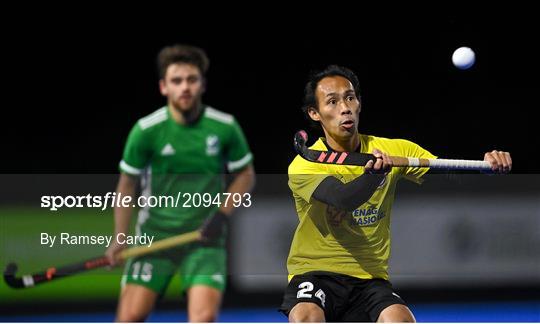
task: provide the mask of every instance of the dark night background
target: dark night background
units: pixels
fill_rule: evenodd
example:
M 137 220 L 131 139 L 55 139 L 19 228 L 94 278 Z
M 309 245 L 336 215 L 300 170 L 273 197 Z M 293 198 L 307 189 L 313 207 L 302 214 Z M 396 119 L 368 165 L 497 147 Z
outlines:
M 311 70 L 323 68 L 330 64 L 341 64 L 354 70 L 360 78 L 363 104 L 360 122 L 360 132 L 386 137 L 410 139 L 441 157 L 450 158 L 483 159 L 483 152 L 494 149 L 511 151 L 516 173 L 534 173 L 540 170 L 534 160 L 538 138 L 535 134 L 538 84 L 538 24 L 526 8 L 513 12 L 501 8 L 498 12 L 456 13 L 442 11 L 405 13 L 351 9 L 347 18 L 347 8 L 323 13 L 295 13 L 268 9 L 267 16 L 260 13 L 263 8 L 251 14 L 237 14 L 216 20 L 205 16 L 184 16 L 151 11 L 134 15 L 90 10 L 83 15 L 46 15 L 30 14 L 16 24 L 4 24 L 4 99 L 2 138 L 4 157 L 0 163 L 1 173 L 116 173 L 126 136 L 135 121 L 162 106 L 165 101 L 158 92 L 155 56 L 161 47 L 176 43 L 191 43 L 206 49 L 211 61 L 205 102 L 217 108 L 234 114 L 242 125 L 254 154 L 258 173 L 284 173 L 294 154 L 291 142 L 296 130 L 309 127 L 300 110 L 304 85 Z M 476 52 L 477 62 L 470 70 L 460 71 L 451 64 L 451 53 L 460 46 L 469 46 Z

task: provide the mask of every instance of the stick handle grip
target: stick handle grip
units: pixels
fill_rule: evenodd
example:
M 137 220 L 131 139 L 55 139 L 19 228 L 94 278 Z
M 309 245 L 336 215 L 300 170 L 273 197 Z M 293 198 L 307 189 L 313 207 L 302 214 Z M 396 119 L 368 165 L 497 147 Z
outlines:
M 485 161 L 477 160 L 444 159 L 431 159 L 419 158 L 401 157 L 391 156 L 394 166 L 401 167 L 428 167 L 434 169 L 468 170 L 491 170 L 491 166 L 489 162 Z

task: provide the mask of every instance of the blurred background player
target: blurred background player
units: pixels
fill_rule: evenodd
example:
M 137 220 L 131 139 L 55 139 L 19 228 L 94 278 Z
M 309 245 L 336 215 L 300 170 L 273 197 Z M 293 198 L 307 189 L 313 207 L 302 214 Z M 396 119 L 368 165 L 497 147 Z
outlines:
M 136 195 L 137 183 L 141 182 L 142 195 L 149 196 L 171 195 L 175 198 L 178 193 L 210 194 L 212 199 L 224 192 L 245 194 L 253 188 L 255 179 L 251 153 L 242 130 L 233 116 L 203 104 L 201 98 L 205 90 L 205 75 L 210 62 L 202 49 L 186 45 L 175 45 L 162 49 L 158 56 L 159 84 L 161 94 L 167 98 L 167 105 L 139 120 L 129 134 L 120 165 L 121 173 L 117 188 L 118 193 L 132 196 Z M 137 234 L 155 235 L 155 241 L 201 228 L 203 241 L 160 253 L 130 260 L 126 262 L 116 320 L 132 322 L 145 320 L 153 308 L 156 301 L 165 291 L 174 274 L 179 271 L 181 278 L 182 290 L 187 296 L 189 321 L 210 322 L 216 320 L 226 282 L 226 263 L 225 238 L 227 219 L 233 211 L 233 204 L 223 205 L 212 204 L 208 207 L 159 206 L 140 210 L 136 228 Z M 115 234 L 128 232 L 132 208 L 115 208 Z M 114 264 L 114 254 L 126 247 L 114 243 L 105 253 Z M 229 187 L 225 188 L 224 171 L 225 166 L 233 175 Z M 180 205 L 188 199 L 183 196 Z
M 414 322 L 415 318 L 403 300 L 393 290 L 388 278 L 388 261 L 390 254 L 390 216 L 397 180 L 404 178 L 419 183 L 428 168 L 393 168 L 389 155 L 423 158 L 436 158 L 429 152 L 408 140 L 390 139 L 360 134 L 358 130 L 359 114 L 361 110 L 358 77 L 349 69 L 337 66 L 329 66 L 324 71 L 314 74 L 306 85 L 303 110 L 312 121 L 319 123 L 324 132 L 325 138 L 321 138 L 310 148 L 325 151 L 373 153 L 377 162 L 370 161 L 363 167 L 312 163 L 297 156 L 289 166 L 289 185 L 292 191 L 300 222 L 293 238 L 287 263 L 290 281 L 285 293 L 281 310 L 294 322 L 352 321 L 357 322 Z M 485 154 L 484 159 L 490 162 L 494 172 L 509 172 L 512 165 L 509 152 L 493 151 Z

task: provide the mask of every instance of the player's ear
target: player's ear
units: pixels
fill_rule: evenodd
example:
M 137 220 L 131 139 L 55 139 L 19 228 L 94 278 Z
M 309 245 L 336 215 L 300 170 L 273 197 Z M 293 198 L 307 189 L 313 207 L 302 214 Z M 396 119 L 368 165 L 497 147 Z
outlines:
M 165 81 L 164 79 L 160 79 L 159 81 L 159 85 L 160 91 L 163 96 L 167 96 L 168 94 L 168 92 L 165 85 Z
M 313 107 L 309 107 L 307 110 L 308 114 L 312 120 L 316 121 L 320 121 L 320 116 L 318 111 Z

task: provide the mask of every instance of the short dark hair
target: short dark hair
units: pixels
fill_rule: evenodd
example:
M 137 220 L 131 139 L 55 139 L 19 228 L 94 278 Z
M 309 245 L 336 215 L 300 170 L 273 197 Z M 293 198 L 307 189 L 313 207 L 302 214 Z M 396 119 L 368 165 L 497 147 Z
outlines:
M 167 69 L 171 64 L 185 63 L 194 65 L 198 67 L 202 75 L 205 76 L 209 66 L 209 60 L 204 50 L 198 47 L 180 44 L 164 47 L 159 53 L 157 57 L 158 72 L 160 79 L 166 78 L 165 77 Z
M 302 110 L 309 120 L 311 120 L 308 113 L 308 109 L 312 107 L 318 110 L 318 104 L 316 96 L 316 89 L 320 81 L 326 77 L 335 76 L 341 76 L 347 79 L 352 83 L 357 98 L 360 102 L 360 89 L 358 77 L 356 76 L 354 72 L 347 68 L 341 66 L 335 65 L 331 65 L 320 71 L 316 71 L 311 73 L 308 81 L 305 87 L 304 93 L 304 97 L 303 101 Z

